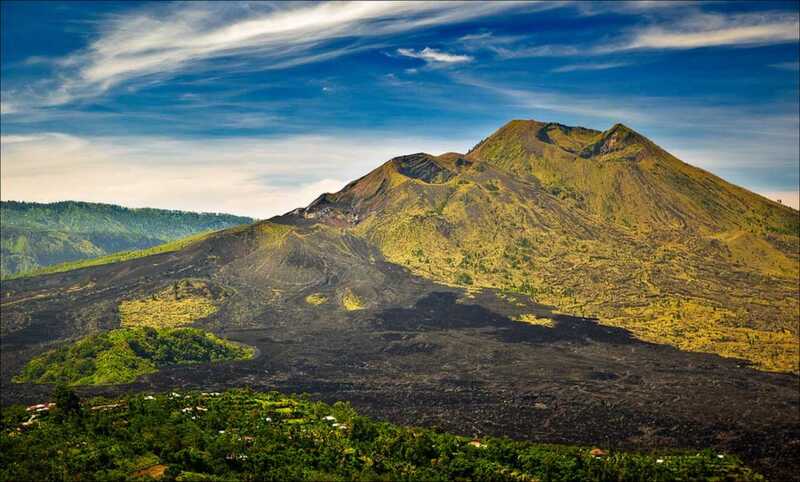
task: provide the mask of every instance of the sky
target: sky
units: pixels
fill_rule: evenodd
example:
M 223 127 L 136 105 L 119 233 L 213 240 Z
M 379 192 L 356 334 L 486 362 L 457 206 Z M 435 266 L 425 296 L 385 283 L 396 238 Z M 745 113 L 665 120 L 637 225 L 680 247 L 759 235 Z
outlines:
M 604 130 L 621 121 L 683 160 L 761 194 L 797 207 L 800 164 L 800 3 L 796 2 L 424 2 L 258 2 L 236 3 L 37 2 L 5 1 L 0 3 L 0 197 L 4 200 L 52 201 L 75 200 L 268 217 L 308 204 L 322 192 L 332 192 L 395 156 L 417 152 L 464 152 L 511 119 L 535 119 Z

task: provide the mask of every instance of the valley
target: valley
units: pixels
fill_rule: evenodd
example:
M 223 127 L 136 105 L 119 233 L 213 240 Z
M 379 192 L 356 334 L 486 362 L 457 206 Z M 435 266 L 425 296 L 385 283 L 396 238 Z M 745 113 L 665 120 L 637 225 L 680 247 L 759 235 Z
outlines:
M 118 261 L 121 252 L 151 248 L 189 236 L 252 222 L 251 218 L 237 216 L 205 213 L 197 213 L 152 209 L 131 209 L 114 205 L 71 201 L 52 203 L 36 203 L 12 201 L 1 201 L 0 206 L 0 251 L 2 258 L 0 265 L 0 275 L 7 277 L 49 272 L 64 263 L 89 262 L 103 256 L 116 254 Z

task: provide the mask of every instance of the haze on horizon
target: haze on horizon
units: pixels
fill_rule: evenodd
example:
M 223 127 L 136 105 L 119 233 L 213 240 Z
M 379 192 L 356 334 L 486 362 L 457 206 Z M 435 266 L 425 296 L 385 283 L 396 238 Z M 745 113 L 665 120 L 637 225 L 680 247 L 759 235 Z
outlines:
M 672 2 L 565 2 L 430 3 L 412 2 L 234 3 L 52 3 L 2 2 L 0 118 L 2 125 L 0 192 L 3 200 L 55 201 L 68 199 L 185 210 L 225 212 L 264 218 L 305 205 L 322 192 L 334 191 L 392 157 L 415 152 L 465 151 L 512 118 L 531 118 L 605 130 L 618 121 L 639 131 L 681 159 L 749 189 L 797 208 L 800 164 L 800 64 L 798 58 L 800 19 L 797 2 L 708 3 Z

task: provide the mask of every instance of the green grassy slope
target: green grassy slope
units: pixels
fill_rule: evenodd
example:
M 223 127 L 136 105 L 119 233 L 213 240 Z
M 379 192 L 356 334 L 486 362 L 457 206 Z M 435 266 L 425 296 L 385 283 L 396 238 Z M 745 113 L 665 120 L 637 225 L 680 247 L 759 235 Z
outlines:
M 605 451 L 586 447 L 535 444 L 502 438 L 487 438 L 478 440 L 422 428 L 402 427 L 360 416 L 346 403 L 330 405 L 275 393 L 256 393 L 238 390 L 221 393 L 172 393 L 168 395 L 138 395 L 116 400 L 94 399 L 81 402 L 65 391 L 56 399 L 63 404 L 31 418 L 20 405 L 4 409 L 0 439 L 0 479 L 5 480 L 147 480 L 154 476 L 165 480 L 196 481 L 271 480 L 280 481 L 305 480 L 322 481 L 373 480 L 439 481 L 454 480 L 513 482 L 585 480 L 589 481 L 764 480 L 734 457 L 709 451 L 644 454 Z
M 174 364 L 213 362 L 253 357 L 252 349 L 219 338 L 209 333 L 190 328 L 160 329 L 144 327 L 118 329 L 84 338 L 74 343 L 47 352 L 31 360 L 14 380 L 18 382 L 59 383 L 74 385 L 89 385 L 132 382 L 139 376 L 154 372 L 162 367 Z
M 62 272 L 93 266 L 97 266 L 130 260 L 162 253 L 177 251 L 209 237 L 211 233 L 201 233 L 195 235 L 168 242 L 144 249 L 125 251 L 103 256 L 72 261 L 36 268 L 31 270 L 13 274 L 5 277 L 5 279 L 11 279 L 29 277 Z
M 113 205 L 69 201 L 45 204 L 9 201 L 0 203 L 0 273 L 4 276 L 31 271 L 37 268 L 65 262 L 93 258 L 117 252 L 148 248 L 170 241 L 200 233 L 252 222 L 250 218 L 221 214 L 197 213 L 152 209 L 131 209 Z
M 705 171 L 682 162 L 628 127 L 618 124 L 603 133 L 549 123 L 519 120 L 508 123 L 468 153 L 468 158 L 484 161 L 521 177 L 536 178 L 548 192 L 575 198 L 579 206 L 605 220 L 621 225 L 648 231 L 669 228 L 708 232 L 735 229 L 765 234 L 776 233 L 797 236 L 800 222 L 796 211 L 733 185 Z
M 764 198 L 678 160 L 642 136 L 620 124 L 604 132 L 531 121 L 512 121 L 464 156 L 450 154 L 438 157 L 422 154 L 393 159 L 336 194 L 328 194 L 297 214 L 347 229 L 377 245 L 387 258 L 435 281 L 479 287 L 495 287 L 523 294 L 571 313 L 600 317 L 602 322 L 627 328 L 645 340 L 674 345 L 681 348 L 749 359 L 765 370 L 798 371 L 798 263 L 800 218 L 797 211 Z

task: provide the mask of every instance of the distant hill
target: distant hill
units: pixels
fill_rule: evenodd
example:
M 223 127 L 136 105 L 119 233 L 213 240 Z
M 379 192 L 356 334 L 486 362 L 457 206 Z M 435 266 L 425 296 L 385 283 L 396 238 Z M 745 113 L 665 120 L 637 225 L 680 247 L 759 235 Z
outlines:
M 251 218 L 225 214 L 201 213 L 144 208 L 133 209 L 115 205 L 68 201 L 44 204 L 3 200 L 0 204 L 0 273 L 3 277 L 59 263 L 98 257 L 122 251 L 147 248 L 177 239 L 200 233 L 253 222 Z

